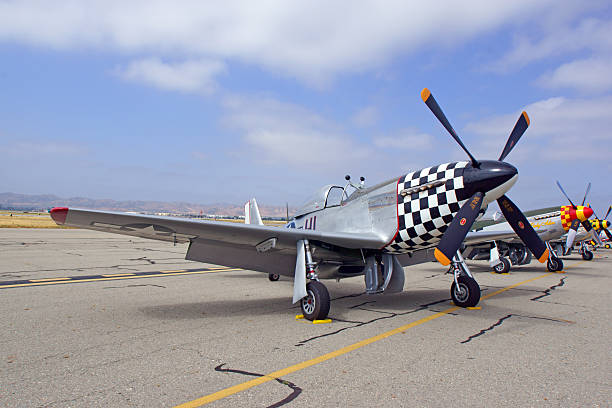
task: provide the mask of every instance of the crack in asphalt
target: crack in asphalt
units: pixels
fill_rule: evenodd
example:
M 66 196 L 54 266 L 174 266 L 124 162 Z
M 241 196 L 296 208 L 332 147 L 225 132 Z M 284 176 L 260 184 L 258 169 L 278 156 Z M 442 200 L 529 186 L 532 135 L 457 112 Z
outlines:
M 550 296 L 550 292 L 554 290 L 559 287 L 563 286 L 565 283 L 565 279 L 568 277 L 562 277 L 559 282 L 558 284 L 554 285 L 543 291 L 540 291 L 544 294 L 535 297 L 529 300 L 533 301 L 537 301 L 542 298 L 548 296 Z
M 516 314 L 508 314 L 500 319 L 490 326 L 486 328 L 481 330 L 477 333 L 470 336 L 467 339 L 460 342 L 462 344 L 468 343 L 475 338 L 479 337 L 485 334 L 486 332 L 494 330 L 497 327 L 501 326 L 505 320 L 509 319 L 512 317 L 521 317 L 525 318 L 541 320 L 550 321 L 562 323 L 572 324 L 576 322 L 560 319 L 548 318 L 549 317 L 532 316 Z
M 278 378 L 274 378 L 275 381 L 283 385 L 288 386 L 292 390 L 291 394 L 282 400 L 273 404 L 268 406 L 268 408 L 274 408 L 282 406 L 292 401 L 300 395 L 302 391 L 302 389 L 293 383 L 289 381 Z M 265 377 L 265 374 L 254 373 L 242 370 L 231 369 L 227 368 L 221 368 L 227 363 L 222 363 L 214 368 L 215 371 L 220 372 L 235 373 L 249 376 L 258 377 Z
M 149 259 L 145 256 L 144 257 L 136 258 L 129 258 L 126 260 L 131 261 L 145 261 L 151 264 L 155 264 L 157 263 L 153 260 Z
M 375 301 L 362 303 L 351 308 L 357 308 L 360 310 L 387 314 L 384 316 L 379 317 L 363 322 L 350 322 L 355 324 L 354 325 L 345 327 L 334 331 L 311 337 L 295 344 L 296 347 L 302 346 L 307 343 L 318 339 L 334 335 L 350 329 L 364 326 L 379 321 L 412 314 L 424 310 L 428 310 L 430 306 L 449 301 L 451 298 L 447 298 L 440 300 L 422 305 L 415 309 L 404 312 L 392 312 L 369 309 L 358 307 L 366 303 L 375 303 Z M 334 319 L 338 321 L 347 322 L 339 319 Z

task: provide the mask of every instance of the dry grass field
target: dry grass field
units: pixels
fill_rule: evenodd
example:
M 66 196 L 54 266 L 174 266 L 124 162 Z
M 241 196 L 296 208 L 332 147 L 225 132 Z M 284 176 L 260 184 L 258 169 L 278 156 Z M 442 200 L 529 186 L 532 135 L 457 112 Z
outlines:
M 28 213 L 13 211 L 0 211 L 0 228 L 71 228 L 69 227 L 60 227 L 53 221 L 48 213 Z M 281 226 L 286 223 L 283 221 L 271 221 L 265 220 L 263 224 L 270 226 Z M 217 221 L 232 222 L 237 222 L 241 223 L 245 221 L 237 219 L 220 219 Z

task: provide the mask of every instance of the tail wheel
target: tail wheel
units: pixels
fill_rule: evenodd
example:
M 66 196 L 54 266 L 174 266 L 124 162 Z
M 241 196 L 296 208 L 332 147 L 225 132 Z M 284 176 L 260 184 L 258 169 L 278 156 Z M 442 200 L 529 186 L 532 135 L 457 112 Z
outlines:
M 500 274 L 509 272 L 511 267 L 510 262 L 505 258 L 501 257 L 500 259 L 500 263 L 496 265 L 493 269 L 495 272 Z
M 321 283 L 317 281 L 311 281 L 306 285 L 307 294 L 308 295 L 301 300 L 301 307 L 304 317 L 309 320 L 321 320 L 326 318 L 329 312 L 330 306 L 330 297 L 327 288 Z
M 269 280 L 275 282 L 273 281 L 278 281 L 280 279 L 280 275 L 276 274 L 269 274 L 268 277 Z
M 548 261 L 547 265 L 547 269 L 551 272 L 561 271 L 563 268 L 563 264 L 562 260 L 556 257 L 551 257 Z
M 451 296 L 455 305 L 462 307 L 472 307 L 478 304 L 481 292 L 478 283 L 473 279 L 465 275 L 462 275 L 457 279 L 458 285 L 453 281 L 451 288 Z
M 587 250 L 583 252 L 582 257 L 584 260 L 589 261 L 593 259 L 593 252 Z

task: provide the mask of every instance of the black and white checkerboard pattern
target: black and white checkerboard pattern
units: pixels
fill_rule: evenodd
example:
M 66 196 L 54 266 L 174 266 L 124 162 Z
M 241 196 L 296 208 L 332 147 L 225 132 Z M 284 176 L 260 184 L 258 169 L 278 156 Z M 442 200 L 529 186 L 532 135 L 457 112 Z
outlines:
M 453 162 L 423 169 L 406 175 L 398 183 L 397 189 L 398 199 L 398 232 L 393 242 L 388 245 L 385 250 L 392 253 L 404 253 L 436 245 L 465 200 L 467 200 L 463 183 L 463 170 L 469 162 Z M 438 180 L 446 180 L 443 185 L 423 191 L 413 193 L 404 197 L 399 194 L 403 190 L 432 182 Z

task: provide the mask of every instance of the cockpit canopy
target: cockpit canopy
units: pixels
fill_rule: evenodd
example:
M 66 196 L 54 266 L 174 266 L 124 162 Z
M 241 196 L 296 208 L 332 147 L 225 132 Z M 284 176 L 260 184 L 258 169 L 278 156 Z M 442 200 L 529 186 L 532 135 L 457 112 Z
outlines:
M 337 206 L 341 205 L 344 197 L 344 187 L 333 185 L 326 185 L 321 188 L 299 209 L 295 215 L 297 217 L 325 208 Z

